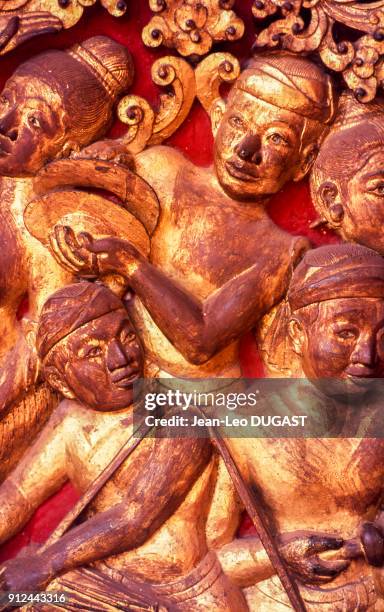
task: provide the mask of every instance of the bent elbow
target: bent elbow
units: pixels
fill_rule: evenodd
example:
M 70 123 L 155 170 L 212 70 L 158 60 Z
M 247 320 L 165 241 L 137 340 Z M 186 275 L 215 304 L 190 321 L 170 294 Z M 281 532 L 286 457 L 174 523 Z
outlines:
M 184 356 L 187 360 L 187 361 L 193 365 L 202 365 L 209 361 L 214 354 L 214 350 L 210 350 L 203 342 L 191 342 L 188 346 L 185 352 Z

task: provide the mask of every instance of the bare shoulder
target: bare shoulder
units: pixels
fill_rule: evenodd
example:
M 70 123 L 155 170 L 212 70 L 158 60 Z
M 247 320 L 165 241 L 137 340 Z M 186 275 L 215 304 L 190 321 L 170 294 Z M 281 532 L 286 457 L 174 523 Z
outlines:
M 63 399 L 53 413 L 51 420 L 52 424 L 56 427 L 60 425 L 63 427 L 70 425 L 72 428 L 78 421 L 81 416 L 83 419 L 83 414 L 85 409 L 76 401 L 67 399 Z
M 159 145 L 148 148 L 136 156 L 135 161 L 136 172 L 149 183 L 157 191 L 157 187 L 163 190 L 173 189 L 176 178 L 181 169 L 190 163 L 180 151 L 172 147 Z

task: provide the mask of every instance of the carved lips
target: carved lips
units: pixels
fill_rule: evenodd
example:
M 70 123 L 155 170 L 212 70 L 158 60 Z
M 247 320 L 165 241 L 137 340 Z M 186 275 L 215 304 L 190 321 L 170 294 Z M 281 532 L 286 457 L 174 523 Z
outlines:
M 111 374 L 111 380 L 117 387 L 125 389 L 130 387 L 140 376 L 140 372 L 139 372 L 137 367 L 128 366 L 123 368 L 119 368 L 118 370 L 114 370 Z
M 229 174 L 235 178 L 243 181 L 250 182 L 257 180 L 259 177 L 259 173 L 257 169 L 244 162 L 237 160 L 225 162 L 225 166 Z

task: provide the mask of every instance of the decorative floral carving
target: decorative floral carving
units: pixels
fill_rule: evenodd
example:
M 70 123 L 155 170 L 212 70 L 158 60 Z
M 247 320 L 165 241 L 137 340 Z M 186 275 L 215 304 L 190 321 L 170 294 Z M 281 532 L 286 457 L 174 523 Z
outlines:
M 361 2 L 354 0 L 255 0 L 252 11 L 255 17 L 262 20 L 275 15 L 279 17 L 259 33 L 255 42 L 255 47 L 278 47 L 297 52 L 317 52 L 325 65 L 332 70 L 343 73 L 344 79 L 359 101 L 366 102 L 370 101 L 376 96 L 377 88 L 384 86 L 384 1 L 368 2 Z M 356 39 L 353 35 L 350 41 L 346 27 L 364 34 Z M 309 11 L 309 20 L 304 14 Z M 344 28 L 344 33 L 340 27 Z
M 167 47 L 174 48 L 183 56 L 189 56 L 193 55 L 202 56 L 207 54 L 215 42 L 222 41 L 234 41 L 242 37 L 244 30 L 244 23 L 231 9 L 234 4 L 234 0 L 149 0 L 150 9 L 156 14 L 144 29 L 142 35 L 144 43 L 151 47 L 157 47 L 163 44 Z

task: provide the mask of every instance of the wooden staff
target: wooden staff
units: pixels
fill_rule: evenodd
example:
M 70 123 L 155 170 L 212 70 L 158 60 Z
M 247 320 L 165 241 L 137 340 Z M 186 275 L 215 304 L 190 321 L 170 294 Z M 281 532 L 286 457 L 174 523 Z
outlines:
M 287 570 L 284 562 L 281 557 L 279 550 L 273 538 L 268 529 L 264 516 L 263 509 L 259 505 L 249 488 L 244 482 L 239 472 L 236 464 L 218 430 L 213 427 L 208 427 L 210 434 L 212 440 L 223 459 L 237 491 L 254 525 L 261 542 L 282 584 L 293 607 L 296 612 L 306 612 L 306 608 L 298 588 L 295 582 L 291 577 Z

